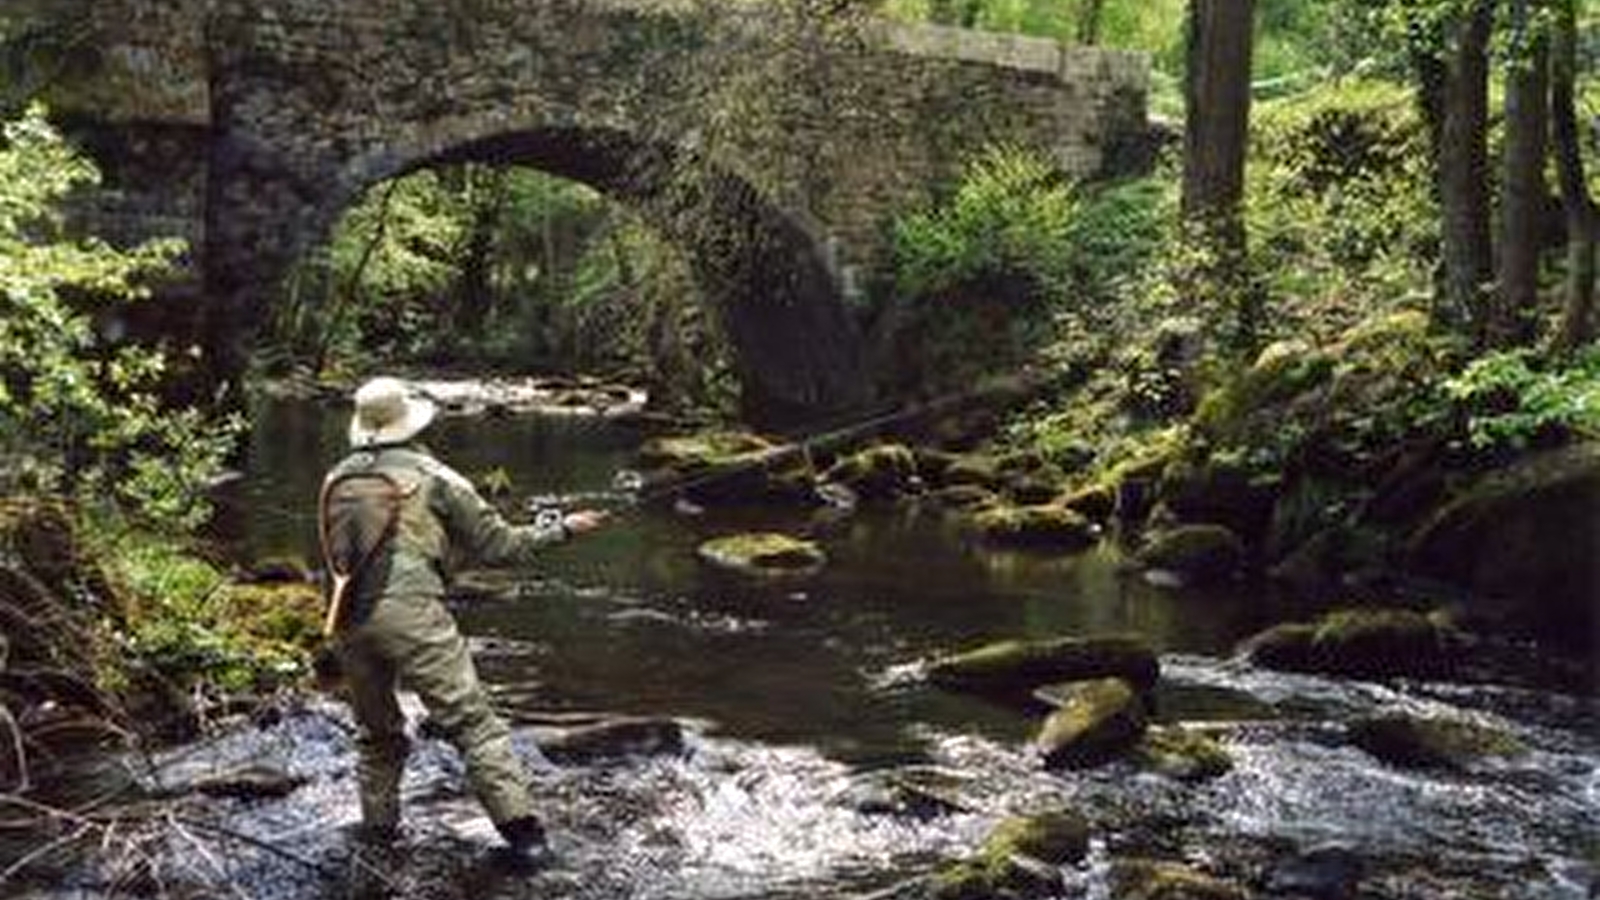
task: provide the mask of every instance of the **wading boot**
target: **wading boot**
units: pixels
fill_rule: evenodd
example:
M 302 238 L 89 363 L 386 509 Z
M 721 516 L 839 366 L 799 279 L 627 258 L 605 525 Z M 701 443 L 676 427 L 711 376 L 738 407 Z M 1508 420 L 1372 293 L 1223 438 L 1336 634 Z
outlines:
M 532 872 L 548 867 L 555 862 L 555 855 L 548 845 L 544 828 L 538 818 L 530 815 L 513 819 L 497 824 L 497 828 L 506 842 L 501 855 L 508 865 L 519 872 Z

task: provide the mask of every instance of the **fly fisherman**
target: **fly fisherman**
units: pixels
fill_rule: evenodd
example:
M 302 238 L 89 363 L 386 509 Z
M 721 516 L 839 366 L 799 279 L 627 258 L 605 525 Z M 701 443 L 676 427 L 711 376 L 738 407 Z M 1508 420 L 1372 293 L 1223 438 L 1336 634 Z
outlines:
M 358 775 L 363 829 L 373 840 L 390 840 L 397 835 L 400 816 L 399 788 L 408 751 L 405 720 L 395 696 L 399 682 L 416 691 L 434 719 L 462 755 L 468 782 L 519 863 L 540 864 L 550 859 L 543 828 L 533 809 L 526 771 L 513 750 L 509 728 L 493 709 L 456 624 L 442 602 L 455 565 L 515 566 L 532 562 L 540 548 L 597 528 L 605 515 L 592 511 L 573 512 L 532 525 L 512 526 L 459 474 L 413 441 L 434 418 L 436 406 L 395 378 L 381 377 L 365 383 L 354 395 L 355 409 L 348 433 L 353 452 L 334 467 L 324 481 L 320 514 L 324 556 L 333 582 L 327 629 L 341 667 L 352 710 L 361 730 Z

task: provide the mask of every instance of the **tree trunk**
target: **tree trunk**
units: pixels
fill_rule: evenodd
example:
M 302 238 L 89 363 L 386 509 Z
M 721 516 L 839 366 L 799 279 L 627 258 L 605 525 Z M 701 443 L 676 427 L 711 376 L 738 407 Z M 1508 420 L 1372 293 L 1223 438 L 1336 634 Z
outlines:
M 1480 0 L 1465 16 L 1450 25 L 1443 93 L 1443 119 L 1438 158 L 1445 290 L 1434 311 L 1435 323 L 1456 328 L 1474 319 L 1483 306 L 1492 271 L 1492 248 L 1488 187 L 1488 45 L 1493 22 L 1491 0 Z
M 1531 21 L 1541 0 L 1512 0 L 1510 7 L 1514 46 L 1522 52 L 1514 53 L 1506 85 L 1504 114 L 1506 130 L 1501 193 L 1501 251 L 1496 300 L 1478 323 L 1478 338 L 1484 346 L 1506 346 L 1524 336 L 1523 324 L 1538 305 L 1538 280 L 1544 205 L 1547 197 L 1544 169 L 1548 151 L 1548 44 L 1542 29 Z
M 1551 110 L 1554 142 L 1567 229 L 1568 266 L 1565 304 L 1554 342 L 1558 352 L 1569 352 L 1595 339 L 1594 308 L 1596 265 L 1596 210 L 1586 182 L 1576 108 L 1577 46 L 1576 0 L 1557 0 L 1556 30 L 1551 62 Z
M 1248 132 L 1254 0 L 1191 0 L 1189 7 L 1187 65 L 1185 84 L 1186 118 L 1182 213 L 1215 257 L 1206 274 L 1208 289 L 1236 301 L 1238 338 L 1245 347 L 1253 344 L 1260 310 L 1257 294 L 1245 285 L 1246 240 L 1241 213 Z
M 1102 17 L 1104 6 L 1104 0 L 1083 0 L 1077 24 L 1077 39 L 1080 44 L 1092 46 L 1099 44 Z

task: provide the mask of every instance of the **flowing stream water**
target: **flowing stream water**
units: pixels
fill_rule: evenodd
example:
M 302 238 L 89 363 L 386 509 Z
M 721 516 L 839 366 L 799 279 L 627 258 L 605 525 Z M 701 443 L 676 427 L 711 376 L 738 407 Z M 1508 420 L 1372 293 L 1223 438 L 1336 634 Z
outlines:
M 241 764 L 269 764 L 309 780 L 283 799 L 203 801 L 225 854 L 188 863 L 224 875 L 245 897 L 347 896 L 376 887 L 421 897 L 820 898 L 927 896 L 930 872 L 972 851 L 1004 815 L 1072 806 L 1094 825 L 1089 859 L 1065 872 L 1063 897 L 1115 897 L 1107 873 L 1116 859 L 1138 856 L 1181 861 L 1244 885 L 1256 896 L 1399 898 L 1594 898 L 1600 845 L 1600 730 L 1592 699 L 1511 687 L 1412 682 L 1382 684 L 1263 672 L 1230 659 L 1239 638 L 1307 610 L 1256 585 L 1203 593 L 1158 589 L 1124 573 L 1109 549 L 1066 558 L 989 552 L 973 546 L 937 512 L 904 506 L 847 516 L 776 510 L 684 516 L 666 509 L 625 516 L 597 534 L 551 550 L 536 570 L 500 574 L 456 610 L 484 675 L 514 722 L 561 864 L 533 876 L 508 873 L 494 860 L 492 831 L 463 791 L 459 761 L 440 740 L 419 738 L 406 783 L 407 837 L 388 851 L 362 847 L 344 828 L 357 820 L 350 719 L 337 702 L 307 701 L 271 727 L 249 728 L 168 754 L 160 777 L 172 782 Z M 917 677 L 917 660 L 994 638 L 1129 632 L 1140 633 L 1162 653 L 1159 719 L 1210 725 L 1235 758 L 1232 772 L 1202 784 L 1180 783 L 1117 763 L 1086 772 L 1046 773 L 1026 749 L 1037 718 L 931 688 Z M 312 505 L 322 471 L 342 454 L 346 411 L 280 401 L 259 409 L 247 474 L 221 536 L 247 556 L 314 555 Z M 440 455 L 469 476 L 503 468 L 517 496 L 567 498 L 606 490 L 615 469 L 631 466 L 639 435 L 626 427 L 576 419 L 444 417 L 427 436 Z M 1508 730 L 1529 752 L 1454 772 L 1407 771 L 1383 764 L 1343 740 L 1343 724 L 1358 716 L 1395 710 L 1467 718 Z M 555 766 L 536 749 L 543 728 L 587 713 L 671 717 L 687 726 L 685 751 Z M 823 572 L 803 582 L 758 585 L 703 568 L 693 550 L 702 539 L 754 527 L 779 527 L 816 538 L 830 556 Z M 931 808 L 873 803 L 896 778 L 934 780 L 942 801 Z M 95 873 L 86 872 L 73 889 L 96 894 Z

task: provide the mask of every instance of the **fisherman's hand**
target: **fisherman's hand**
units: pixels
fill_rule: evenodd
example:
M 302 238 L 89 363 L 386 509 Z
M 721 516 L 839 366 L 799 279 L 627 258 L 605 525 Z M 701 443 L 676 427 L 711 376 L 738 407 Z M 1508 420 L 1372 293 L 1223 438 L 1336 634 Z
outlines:
M 565 530 L 569 535 L 574 536 L 595 530 L 610 516 L 607 512 L 595 510 L 578 510 L 564 514 L 562 524 Z

